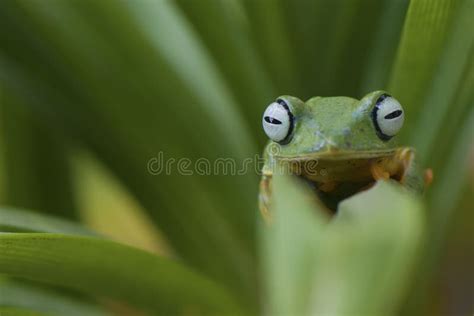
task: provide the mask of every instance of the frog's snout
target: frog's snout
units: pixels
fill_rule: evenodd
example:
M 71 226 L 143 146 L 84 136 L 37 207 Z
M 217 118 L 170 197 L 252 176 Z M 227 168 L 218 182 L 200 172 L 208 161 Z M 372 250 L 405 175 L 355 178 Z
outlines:
M 339 149 L 336 141 L 335 141 L 330 137 L 326 136 L 325 134 L 320 131 L 316 131 L 315 134 L 316 138 L 314 143 L 313 148 L 316 151 L 326 150 L 329 151 L 336 151 Z

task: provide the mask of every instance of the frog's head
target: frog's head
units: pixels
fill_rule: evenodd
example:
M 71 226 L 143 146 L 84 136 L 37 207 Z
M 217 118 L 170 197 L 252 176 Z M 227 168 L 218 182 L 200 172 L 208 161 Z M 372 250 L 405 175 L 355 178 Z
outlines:
M 267 180 L 274 173 L 275 167 L 284 166 L 284 171 L 288 171 L 311 185 L 324 205 L 331 210 L 336 210 L 339 202 L 348 197 L 369 187 L 379 179 L 391 179 L 402 183 L 409 171 L 414 152 L 409 148 L 396 147 L 396 135 L 403 125 L 404 113 L 400 103 L 384 91 L 375 91 L 358 100 L 347 97 L 315 97 L 305 102 L 291 96 L 281 96 L 267 108 L 263 116 L 263 126 L 266 133 L 271 140 L 264 153 L 265 161 L 263 172 Z
M 403 109 L 398 101 L 383 91 L 376 91 L 366 95 L 360 100 L 347 97 L 315 97 L 305 102 L 295 97 L 289 96 L 282 96 L 268 106 L 263 116 L 263 126 L 266 133 L 273 143 L 280 144 L 278 156 L 292 158 L 309 156 L 323 158 L 367 158 L 393 151 L 396 144 L 396 135 L 403 125 L 404 117 Z

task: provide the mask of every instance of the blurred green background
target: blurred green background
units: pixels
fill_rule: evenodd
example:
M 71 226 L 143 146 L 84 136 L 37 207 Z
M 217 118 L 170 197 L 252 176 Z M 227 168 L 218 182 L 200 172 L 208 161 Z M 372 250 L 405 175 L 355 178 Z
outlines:
M 364 314 L 369 313 L 398 314 L 465 315 L 473 313 L 474 281 L 474 217 L 473 213 L 474 149 L 474 0 L 89 0 L 0 0 L 0 191 L 2 205 L 56 217 L 37 220 L 54 221 L 58 218 L 79 223 L 116 241 L 149 251 L 178 263 L 228 290 L 246 313 L 289 314 Z M 146 166 L 161 151 L 166 157 L 195 159 L 227 157 L 242 160 L 260 153 L 267 139 L 261 128 L 261 113 L 279 95 L 288 94 L 300 97 L 348 95 L 356 98 L 383 88 L 400 101 L 406 111 L 406 122 L 400 137 L 401 143 L 415 147 L 423 165 L 432 168 L 436 179 L 421 201 L 409 201 L 385 188 L 379 194 L 413 211 L 395 210 L 379 222 L 366 218 L 369 234 L 362 237 L 355 233 L 353 249 L 336 226 L 331 241 L 310 232 L 323 223 L 319 220 L 303 230 L 306 214 L 288 228 L 276 229 L 269 242 L 257 212 L 258 176 L 254 171 L 241 175 L 184 176 L 177 173 L 152 175 Z M 48 314 L 65 298 L 51 293 L 52 301 L 42 298 L 51 291 L 67 288 L 72 300 L 99 297 L 100 304 L 118 314 L 134 314 L 126 302 L 152 312 L 155 294 L 143 290 L 144 301 L 128 299 L 125 280 L 123 294 L 109 296 L 114 279 L 74 285 L 82 270 L 64 272 L 68 277 L 56 280 L 48 275 L 62 266 L 34 270 L 35 255 L 31 255 L 32 272 L 13 271 L 14 262 L 7 250 L 0 260 L 0 273 L 42 282 L 25 285 L 16 279 L 5 279 L 4 294 L 18 286 L 52 309 L 0 301 L 5 313 L 36 311 Z M 0 226 L 5 232 L 20 231 L 18 238 L 30 238 L 26 232 L 63 232 L 36 227 L 34 219 L 24 225 L 22 212 L 4 208 L 0 216 Z M 369 254 L 359 265 L 369 267 L 394 264 L 389 275 L 385 269 L 367 279 L 345 277 L 343 272 L 352 270 L 350 253 L 358 247 Z M 386 241 L 389 248 L 404 245 L 398 256 L 384 263 L 372 240 L 378 238 L 393 215 L 402 223 Z M 294 240 L 303 255 L 314 250 L 315 258 L 294 257 L 296 261 L 271 269 L 272 261 L 293 256 L 292 247 L 280 247 L 299 229 L 309 234 Z M 324 289 L 348 304 L 346 309 L 311 307 L 314 302 L 325 301 Z M 347 259 L 348 265 L 338 265 L 333 279 L 320 277 L 317 271 L 295 268 L 312 266 L 324 269 Z M 170 304 L 184 314 L 207 313 L 200 307 L 193 307 L 184 299 Z M 352 295 L 368 287 L 387 294 L 378 298 Z M 281 192 L 291 201 L 286 208 L 307 209 L 294 196 Z M 347 281 L 349 292 L 331 291 L 332 285 Z M 298 293 L 314 293 L 303 302 L 287 299 Z M 365 203 L 383 208 L 370 193 Z M 321 291 L 301 279 L 328 286 Z M 317 259 L 337 248 L 328 262 Z M 200 288 L 191 279 L 185 292 Z M 147 271 L 132 260 L 130 269 Z M 4 241 L 5 248 L 15 247 L 15 241 Z M 316 247 L 304 244 L 316 237 Z M 281 182 L 292 193 L 292 184 Z M 296 277 L 294 269 L 307 273 Z

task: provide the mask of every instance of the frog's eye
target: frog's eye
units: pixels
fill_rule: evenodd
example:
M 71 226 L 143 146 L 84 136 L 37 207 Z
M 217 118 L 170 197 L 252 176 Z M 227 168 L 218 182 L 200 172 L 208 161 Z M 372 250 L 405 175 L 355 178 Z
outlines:
M 289 106 L 285 101 L 281 99 L 277 99 L 277 101 L 270 104 L 264 112 L 262 122 L 264 130 L 268 137 L 274 141 L 283 144 L 287 143 L 290 139 L 294 125 L 294 117 L 290 110 Z
M 383 94 L 377 99 L 376 104 L 373 110 L 372 115 L 372 119 L 378 135 L 380 139 L 387 141 L 397 134 L 403 125 L 404 121 L 404 112 L 399 102 L 388 94 Z

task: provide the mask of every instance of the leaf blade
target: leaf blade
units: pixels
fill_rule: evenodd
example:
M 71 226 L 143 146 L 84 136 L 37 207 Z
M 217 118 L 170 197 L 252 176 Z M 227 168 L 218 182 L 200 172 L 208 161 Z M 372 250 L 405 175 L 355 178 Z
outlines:
M 0 272 L 6 274 L 67 287 L 92 294 L 120 299 L 142 308 L 157 312 L 177 312 L 180 308 L 193 307 L 209 311 L 234 312 L 240 310 L 239 305 L 220 286 L 179 264 L 136 249 L 105 240 L 83 237 L 77 237 L 55 234 L 20 234 L 10 233 L 0 235 Z
M 2 280 L 0 283 L 0 307 L 7 306 L 34 311 L 42 314 L 79 316 L 83 315 L 100 316 L 104 316 L 109 315 L 106 311 L 90 302 L 86 302 L 42 287 L 28 285 L 23 282 L 8 280 Z
M 412 275 L 417 251 L 423 236 L 424 221 L 423 214 L 423 206 L 420 200 L 399 186 L 391 183 L 379 182 L 371 189 L 360 193 L 342 202 L 339 207 L 339 213 L 329 226 L 322 242 L 314 280 L 312 314 L 333 314 L 390 315 L 395 314 L 407 288 L 409 276 Z M 387 200 L 394 201 L 389 206 Z
M 69 221 L 39 213 L 25 210 L 10 208 L 0 207 L 0 231 L 5 232 L 30 232 L 53 233 L 57 233 L 88 236 L 98 236 L 98 234 L 74 222 Z
M 203 83 L 209 83 L 209 77 L 216 79 L 214 69 L 188 62 L 204 73 L 191 75 L 197 82 L 190 86 L 185 70 L 175 68 L 183 53 L 171 64 L 170 55 L 164 56 L 162 49 L 169 44 L 176 48 L 173 35 L 166 37 L 166 42 L 157 44 L 138 24 L 123 2 L 111 1 L 74 1 L 70 2 L 52 1 L 45 5 L 27 1 L 1 1 L 0 16 L 8 27 L 0 29 L 2 39 L 11 39 L 6 29 L 16 29 L 23 41 L 10 41 L 8 47 L 0 47 L 0 62 L 6 70 L 0 76 L 6 87 L 25 99 L 31 110 L 40 115 L 54 128 L 60 126 L 66 132 L 73 135 L 116 173 L 148 211 L 180 258 L 216 279 L 227 282 L 239 292 L 248 296 L 249 304 L 255 305 L 255 226 L 257 177 L 250 171 L 238 177 L 227 174 L 199 175 L 194 165 L 189 166 L 194 175 L 183 175 L 177 168 L 159 173 L 149 169 L 149 163 L 162 151 L 165 161 L 190 160 L 197 163 L 198 159 L 211 163 L 221 157 L 230 158 L 239 166 L 244 158 L 253 157 L 256 150 L 240 113 L 234 107 L 232 99 L 218 91 L 206 92 L 217 88 L 200 84 L 200 76 L 207 78 Z M 171 13 L 167 18 L 181 28 L 174 31 L 188 42 L 185 48 L 199 49 L 201 57 L 206 54 L 196 39 L 190 39 L 189 27 L 180 23 L 180 16 Z M 217 108 L 217 113 L 229 112 L 218 121 L 213 111 Z M 151 6 L 167 6 L 167 2 L 157 4 L 150 2 Z M 239 194 L 235 194 L 235 186 L 241 187 Z M 243 133 L 234 133 L 230 126 Z M 57 27 L 68 23 L 68 28 Z M 197 86 L 202 89 L 197 96 Z M 145 6 L 145 2 L 136 5 Z
M 289 177 L 274 174 L 272 182 L 272 222 L 268 225 L 262 224 L 260 229 L 263 259 L 263 274 L 265 278 L 265 299 L 266 315 L 284 314 L 307 315 L 307 306 L 310 301 L 309 292 L 311 285 L 311 279 L 307 277 L 314 273 L 314 263 L 318 254 L 317 249 L 322 228 L 326 221 L 323 211 L 311 199 L 311 192 L 306 188 Z

